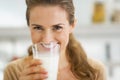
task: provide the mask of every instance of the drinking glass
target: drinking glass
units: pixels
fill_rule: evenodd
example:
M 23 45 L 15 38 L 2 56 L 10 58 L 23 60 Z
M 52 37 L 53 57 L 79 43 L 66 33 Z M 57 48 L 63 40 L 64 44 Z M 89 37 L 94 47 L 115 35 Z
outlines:
M 57 80 L 58 68 L 59 58 L 60 48 L 59 44 L 55 43 L 56 42 L 51 42 L 48 44 L 41 42 L 40 43 L 34 44 L 32 46 L 33 58 L 36 59 L 40 59 L 42 61 L 42 65 L 41 66 L 46 69 L 46 70 L 48 73 L 48 78 L 45 80 Z

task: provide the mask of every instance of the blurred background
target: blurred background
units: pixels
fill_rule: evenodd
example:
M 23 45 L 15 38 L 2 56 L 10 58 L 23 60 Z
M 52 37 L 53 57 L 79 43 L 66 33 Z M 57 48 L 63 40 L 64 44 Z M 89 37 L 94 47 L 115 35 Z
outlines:
M 107 80 L 120 80 L 120 0 L 73 0 L 75 5 L 75 9 L 76 9 L 75 15 L 78 21 L 77 22 L 76 29 L 75 27 L 74 33 L 76 37 L 80 42 L 82 45 L 88 56 L 98 60 L 102 61 L 106 67 L 107 75 Z M 9 62 L 25 56 L 28 55 L 27 52 L 28 47 L 32 44 L 31 42 L 29 29 L 27 26 L 25 16 L 26 9 L 25 0 L 0 0 L 0 80 L 3 80 L 3 72 L 5 67 Z

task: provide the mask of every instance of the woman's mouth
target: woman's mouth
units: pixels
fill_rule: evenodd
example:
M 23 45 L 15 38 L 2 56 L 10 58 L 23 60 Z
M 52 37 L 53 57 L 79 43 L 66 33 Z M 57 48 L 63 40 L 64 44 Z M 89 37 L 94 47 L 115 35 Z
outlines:
M 41 43 L 41 45 L 44 49 L 49 50 L 56 47 L 58 44 L 56 42 L 52 42 L 50 43 L 46 44 L 48 43 Z

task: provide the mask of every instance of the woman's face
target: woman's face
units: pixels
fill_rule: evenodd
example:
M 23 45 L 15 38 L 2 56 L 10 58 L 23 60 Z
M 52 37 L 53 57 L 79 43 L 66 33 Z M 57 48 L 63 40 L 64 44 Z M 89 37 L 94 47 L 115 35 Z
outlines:
M 36 6 L 38 7 L 33 7 L 35 8 L 31 9 L 30 14 L 30 25 L 29 23 L 31 34 L 32 42 L 35 43 L 43 42 L 47 44 L 47 43 L 49 44 L 51 42 L 58 42 L 56 43 L 60 44 L 62 52 L 63 50 L 65 51 L 67 45 L 69 40 L 69 34 L 73 31 L 74 25 L 70 25 L 68 21 L 68 16 L 65 10 L 61 8 L 58 6 Z

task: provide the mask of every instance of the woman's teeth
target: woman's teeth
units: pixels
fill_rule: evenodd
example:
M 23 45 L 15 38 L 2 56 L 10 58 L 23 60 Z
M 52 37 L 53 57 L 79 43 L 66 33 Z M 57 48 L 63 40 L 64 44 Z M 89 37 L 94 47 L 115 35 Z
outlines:
M 45 43 L 41 43 L 42 46 L 46 48 L 52 48 L 56 46 L 58 44 L 56 42 L 52 42 L 48 44 Z
M 43 44 L 43 47 L 47 48 L 51 48 L 51 45 L 49 44 Z

